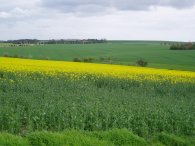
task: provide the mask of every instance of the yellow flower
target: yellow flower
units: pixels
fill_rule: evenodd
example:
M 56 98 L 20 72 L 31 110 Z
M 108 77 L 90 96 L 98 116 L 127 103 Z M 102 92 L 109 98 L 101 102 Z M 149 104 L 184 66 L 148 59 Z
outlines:
M 72 62 L 54 61 L 46 61 L 22 59 L 8 58 L 2 58 L 4 57 L 0 58 L 0 71 L 11 72 L 17 73 L 18 75 L 23 76 L 27 76 L 28 78 L 28 73 L 39 73 L 44 75 L 48 75 L 55 76 L 59 74 L 69 75 L 71 79 L 76 80 L 80 79 L 81 78 L 85 78 L 89 75 L 90 75 L 96 78 L 103 77 L 110 77 L 124 79 L 136 80 L 141 82 L 147 80 L 158 82 L 170 81 L 174 84 L 180 82 L 188 82 L 195 83 L 195 72 L 185 71 L 170 70 L 162 69 L 146 68 L 131 66 L 109 65 L 103 64 L 81 63 Z

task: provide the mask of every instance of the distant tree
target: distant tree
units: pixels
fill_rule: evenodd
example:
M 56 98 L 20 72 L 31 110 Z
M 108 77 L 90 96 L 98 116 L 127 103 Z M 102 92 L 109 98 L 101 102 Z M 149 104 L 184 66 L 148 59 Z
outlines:
M 73 62 L 81 62 L 83 61 L 79 58 L 73 58 Z
M 136 65 L 142 67 L 146 67 L 148 64 L 148 62 L 143 60 L 144 59 L 140 59 L 136 61 Z
M 189 43 L 185 43 L 173 44 L 170 46 L 170 50 L 195 50 L 195 44 L 194 44 L 190 42 Z

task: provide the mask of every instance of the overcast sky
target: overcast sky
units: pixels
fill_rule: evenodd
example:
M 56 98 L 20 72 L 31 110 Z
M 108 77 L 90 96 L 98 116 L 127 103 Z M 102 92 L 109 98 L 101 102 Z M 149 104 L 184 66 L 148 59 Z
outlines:
M 76 38 L 80 39 L 95 38 L 101 39 L 102 38 L 120 40 L 124 39 L 127 40 L 166 40 L 189 41 L 195 41 L 195 0 L 0 0 L 0 40 L 17 39 L 29 38 L 46 39 L 58 39 L 65 38 L 63 39 Z

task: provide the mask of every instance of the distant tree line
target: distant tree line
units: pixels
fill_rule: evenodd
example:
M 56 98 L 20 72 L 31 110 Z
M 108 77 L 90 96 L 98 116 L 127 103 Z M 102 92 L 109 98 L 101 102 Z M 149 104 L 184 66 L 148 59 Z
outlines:
M 10 40 L 6 41 L 6 43 L 19 44 L 90 44 L 101 43 L 105 43 L 108 41 L 105 39 L 99 39 L 101 40 L 97 39 L 66 39 L 54 40 L 56 39 L 49 40 L 45 40 L 29 39 L 21 39 L 19 40 Z
M 35 44 L 39 43 L 39 40 L 35 39 L 22 39 L 18 40 L 8 40 L 7 43 L 18 44 Z
M 170 50 L 195 50 L 195 44 L 190 42 L 188 43 L 183 43 L 177 44 L 173 44 L 170 46 Z

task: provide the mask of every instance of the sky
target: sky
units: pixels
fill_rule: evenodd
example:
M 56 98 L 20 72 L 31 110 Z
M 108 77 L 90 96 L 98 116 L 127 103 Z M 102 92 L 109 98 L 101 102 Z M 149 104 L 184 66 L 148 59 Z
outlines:
M 195 0 L 0 0 L 0 40 L 27 39 L 25 38 L 34 39 L 85 39 L 92 38 L 114 40 L 159 40 L 182 41 L 195 41 Z

